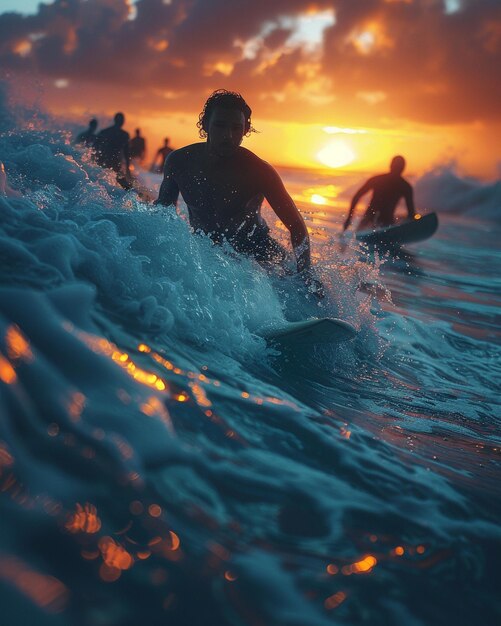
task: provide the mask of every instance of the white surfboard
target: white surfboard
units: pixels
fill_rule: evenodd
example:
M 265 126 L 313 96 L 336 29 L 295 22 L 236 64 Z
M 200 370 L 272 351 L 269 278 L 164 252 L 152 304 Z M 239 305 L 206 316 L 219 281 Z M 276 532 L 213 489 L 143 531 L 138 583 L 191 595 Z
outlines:
M 264 328 L 257 332 L 259 335 L 266 339 L 267 342 L 295 347 L 304 347 L 319 344 L 337 343 L 353 339 L 357 333 L 356 328 L 349 322 L 335 318 L 314 318 L 314 319 L 292 322 L 286 322 L 283 324 Z
M 438 218 L 436 213 L 430 213 L 417 219 L 409 220 L 383 228 L 360 231 L 356 234 L 357 240 L 370 245 L 376 245 L 399 246 L 424 240 L 432 236 L 438 228 Z

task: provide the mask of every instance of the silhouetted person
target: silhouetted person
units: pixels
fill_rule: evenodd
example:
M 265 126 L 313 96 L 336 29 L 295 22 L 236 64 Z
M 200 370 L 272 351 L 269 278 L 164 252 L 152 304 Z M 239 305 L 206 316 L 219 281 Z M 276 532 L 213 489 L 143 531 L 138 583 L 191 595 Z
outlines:
M 123 113 L 116 113 L 114 117 L 114 125 L 102 130 L 97 136 L 95 143 L 96 161 L 103 167 L 111 169 L 115 171 L 117 175 L 117 182 L 125 188 L 131 188 L 129 144 L 129 134 L 122 129 L 125 119 Z
M 237 252 L 251 255 L 261 264 L 278 263 L 284 259 L 285 251 L 276 240 L 270 236 L 270 230 L 261 214 L 262 201 L 266 198 L 271 207 L 289 231 L 297 263 L 297 268 L 311 291 L 320 297 L 324 296 L 322 285 L 312 276 L 309 235 L 303 219 L 274 168 L 250 151 L 240 146 L 244 136 L 248 136 L 254 129 L 251 124 L 251 109 L 239 93 L 217 90 L 208 98 L 200 115 L 198 124 L 200 137 L 207 138 L 206 142 L 195 143 L 174 151 L 167 156 L 164 167 L 164 175 L 157 202 L 166 205 L 175 204 L 180 192 L 187 205 L 190 223 L 194 230 L 208 235 L 217 243 L 227 240 Z
M 407 206 L 408 218 L 412 219 L 415 214 L 415 210 L 412 187 L 401 175 L 405 168 L 405 159 L 401 156 L 395 156 L 392 160 L 390 166 L 390 172 L 370 178 L 356 193 L 352 200 L 348 216 L 342 229 L 347 230 L 351 222 L 357 203 L 364 194 L 371 190 L 373 194 L 367 209 L 358 226 L 358 230 L 388 226 L 394 223 L 394 213 L 400 199 L 404 198 Z
M 135 136 L 130 140 L 129 145 L 129 153 L 131 159 L 137 159 L 142 162 L 144 160 L 146 149 L 146 142 L 144 138 L 140 134 L 140 130 L 138 127 L 135 131 Z
M 164 139 L 164 145 L 158 149 L 154 159 L 150 168 L 150 172 L 162 173 L 166 157 L 174 150 L 169 146 L 169 139 L 168 137 Z
M 98 124 L 98 120 L 94 118 L 89 121 L 89 125 L 87 129 L 77 135 L 74 141 L 74 144 L 82 144 L 88 147 L 92 147 L 94 144 L 97 136 L 95 132 L 97 128 Z

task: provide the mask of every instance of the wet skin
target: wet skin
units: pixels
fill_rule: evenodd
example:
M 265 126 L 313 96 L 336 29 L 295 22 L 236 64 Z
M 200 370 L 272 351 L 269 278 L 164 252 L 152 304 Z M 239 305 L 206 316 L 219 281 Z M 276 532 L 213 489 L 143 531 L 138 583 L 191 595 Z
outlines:
M 265 197 L 271 207 L 290 232 L 292 245 L 296 256 L 298 272 L 310 270 L 310 247 L 308 233 L 304 221 L 274 168 L 250 151 L 240 146 L 245 132 L 245 115 L 239 110 L 216 107 L 210 117 L 207 130 L 208 135 L 207 142 L 193 144 L 168 154 L 164 168 L 164 177 L 157 202 L 166 205 L 175 203 L 180 192 L 188 207 L 191 224 L 195 229 L 229 239 L 241 230 L 248 231 L 266 224 L 260 214 L 261 203 Z M 313 279 L 305 277 L 308 283 L 312 284 Z
M 412 186 L 398 173 L 391 170 L 389 173 L 384 174 L 371 178 L 358 190 L 353 198 L 348 216 L 344 225 L 344 231 L 350 225 L 352 217 L 359 199 L 366 193 L 372 190 L 373 194 L 368 207 L 357 229 L 381 227 L 389 226 L 394 223 L 394 216 L 397 205 L 400 199 L 404 198 L 406 203 L 408 214 L 408 218 L 412 219 L 415 214 Z

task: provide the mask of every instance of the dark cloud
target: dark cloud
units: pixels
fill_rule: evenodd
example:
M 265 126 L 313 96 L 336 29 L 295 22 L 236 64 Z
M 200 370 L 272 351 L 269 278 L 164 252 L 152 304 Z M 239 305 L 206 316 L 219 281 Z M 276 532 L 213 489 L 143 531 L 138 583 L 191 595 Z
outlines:
M 344 37 L 332 30 L 327 37 L 326 66 L 329 59 L 338 66 L 330 71 L 343 86 L 343 97 L 349 101 L 358 89 L 379 90 L 389 94 L 384 106 L 402 117 L 440 123 L 500 119 L 499 104 L 501 93 L 501 82 L 494 77 L 501 63 L 501 3 L 491 0 L 462 0 L 462 10 L 452 14 L 445 14 L 442 1 L 407 3 L 371 3 L 371 8 L 362 15 L 359 9 L 365 2 L 354 2 L 353 8 L 361 28 L 372 23 L 379 24 L 389 46 L 376 47 L 372 54 L 360 55 L 353 45 L 346 43 L 346 38 L 358 25 L 351 18 L 351 10 L 345 22 L 343 12 L 338 13 L 339 25 Z
M 461 10 L 447 15 L 443 0 L 272 0 L 171 0 L 141 0 L 135 5 L 137 14 L 132 20 L 128 0 L 57 0 L 51 5 L 40 5 L 37 15 L 23 17 L 14 13 L 0 15 L 0 66 L 11 71 L 107 85 L 111 91 L 140 90 L 157 102 L 176 102 L 175 94 L 185 94 L 184 107 L 197 109 L 209 90 L 222 86 L 241 90 L 252 101 L 259 100 L 262 115 L 283 116 L 283 108 L 276 105 L 285 101 L 288 116 L 300 120 L 320 118 L 333 110 L 359 123 L 368 118 L 400 118 L 434 123 L 500 120 L 501 83 L 496 75 L 501 64 L 501 3 L 497 0 L 462 0 Z M 325 30 L 323 56 L 292 38 L 297 24 L 284 18 L 329 10 L 335 10 L 336 22 Z

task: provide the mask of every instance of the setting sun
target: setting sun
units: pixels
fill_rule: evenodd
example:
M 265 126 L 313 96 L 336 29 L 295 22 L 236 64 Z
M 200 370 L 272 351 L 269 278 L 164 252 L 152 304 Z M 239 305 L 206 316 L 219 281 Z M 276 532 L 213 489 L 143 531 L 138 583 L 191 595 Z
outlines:
M 340 139 L 336 139 L 331 141 L 322 149 L 317 153 L 316 157 L 320 163 L 331 168 L 343 167 L 353 162 L 356 156 L 353 150 L 346 141 Z

